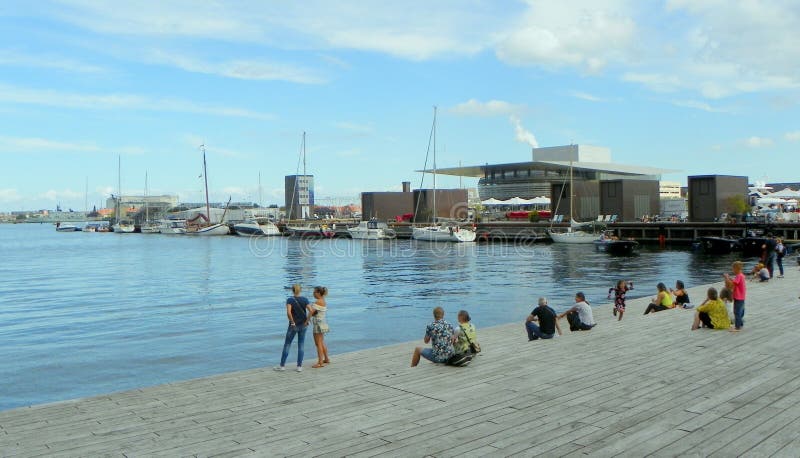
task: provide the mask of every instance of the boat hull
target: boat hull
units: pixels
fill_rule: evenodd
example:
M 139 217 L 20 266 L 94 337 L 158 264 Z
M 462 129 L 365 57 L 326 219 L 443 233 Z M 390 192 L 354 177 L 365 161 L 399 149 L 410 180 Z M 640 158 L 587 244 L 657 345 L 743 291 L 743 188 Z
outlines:
M 135 232 L 135 226 L 132 224 L 118 224 L 120 223 L 113 225 L 114 232 L 117 233 L 131 233 Z
M 281 235 L 280 231 L 276 225 L 272 223 L 261 224 L 255 223 L 238 223 L 233 226 L 234 231 L 241 236 L 272 236 Z
M 766 242 L 767 239 L 764 237 L 746 237 L 739 240 L 744 257 L 760 257 L 762 254 L 762 247 Z
M 698 240 L 703 251 L 714 254 L 728 254 L 735 250 L 740 248 L 739 240 L 723 237 L 717 237 L 709 236 L 707 237 L 700 237 Z M 759 253 L 760 251 L 760 244 L 759 246 Z
M 76 226 L 68 225 L 63 225 L 56 228 L 57 233 L 58 232 L 76 232 L 81 231 L 81 228 L 80 228 Z
M 336 235 L 335 231 L 327 229 L 315 228 L 288 228 L 289 234 L 291 237 L 300 238 L 332 238 Z
M 639 243 L 635 241 L 631 240 L 596 240 L 594 244 L 597 251 L 617 255 L 627 255 L 635 253 L 639 247 Z
M 195 230 L 188 230 L 184 233 L 185 235 L 202 236 L 218 236 L 229 235 L 231 229 L 225 224 L 221 223 L 199 228 Z
M 433 226 L 435 227 L 413 228 L 412 233 L 412 238 L 416 240 L 434 242 L 475 242 L 477 234 L 472 230 L 455 227 L 450 227 L 446 228 Z
M 548 234 L 554 242 L 558 243 L 575 244 L 592 244 L 600 238 L 597 235 L 581 231 L 561 232 L 556 232 L 548 231 Z

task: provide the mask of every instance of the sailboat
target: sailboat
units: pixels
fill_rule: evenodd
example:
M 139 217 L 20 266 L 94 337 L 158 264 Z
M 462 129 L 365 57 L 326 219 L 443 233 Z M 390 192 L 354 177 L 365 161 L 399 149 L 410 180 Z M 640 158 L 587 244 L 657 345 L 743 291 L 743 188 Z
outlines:
M 279 228 L 269 218 L 263 217 L 255 217 L 255 216 L 240 223 L 234 224 L 233 229 L 236 234 L 242 236 L 276 236 L 281 235 Z M 258 188 L 259 197 L 258 206 L 262 205 L 262 199 L 261 174 L 259 171 Z
M 432 201 L 434 225 L 426 227 L 412 227 L 412 238 L 418 240 L 436 242 L 473 242 L 476 238 L 476 233 L 469 229 L 463 228 L 453 223 L 445 224 L 436 224 L 437 215 L 436 196 L 436 132 L 437 108 L 434 106 L 434 115 L 431 135 L 433 147 L 433 196 Z
M 122 208 L 121 203 L 122 194 L 121 185 L 121 156 L 118 156 L 118 195 L 115 200 L 116 202 L 115 216 L 116 222 L 113 227 L 113 231 L 116 233 L 133 233 L 135 230 L 135 225 L 133 221 L 127 220 L 122 220 L 121 217 Z
M 140 229 L 141 233 L 145 234 L 160 233 L 161 231 L 161 225 L 155 222 L 150 220 L 149 215 L 148 187 L 148 178 L 146 172 L 145 181 L 145 219 Z
M 558 243 L 579 244 L 593 244 L 599 237 L 595 234 L 577 229 L 582 226 L 573 219 L 573 203 L 574 199 L 573 186 L 573 168 L 572 161 L 570 161 L 570 215 L 570 226 L 566 232 L 555 232 L 551 229 L 547 231 L 553 241 Z
M 186 232 L 182 233 L 187 235 L 208 236 L 228 235 L 230 231 L 229 226 L 223 222 L 228 208 L 227 204 L 220 223 L 211 224 L 210 219 L 210 207 L 208 193 L 208 187 L 205 145 L 200 146 L 203 153 L 203 173 L 205 189 L 206 209 L 206 215 L 200 213 L 195 220 L 201 218 L 205 220 L 206 224 L 188 226 Z

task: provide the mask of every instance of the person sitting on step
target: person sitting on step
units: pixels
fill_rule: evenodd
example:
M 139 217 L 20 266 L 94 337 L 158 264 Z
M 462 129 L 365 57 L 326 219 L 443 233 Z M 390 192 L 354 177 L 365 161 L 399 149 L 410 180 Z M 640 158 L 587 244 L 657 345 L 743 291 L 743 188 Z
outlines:
M 596 324 L 593 318 L 591 307 L 586 300 L 584 293 L 578 292 L 575 296 L 575 304 L 569 309 L 556 317 L 560 319 L 566 316 L 569 323 L 571 331 L 583 331 L 592 329 Z
M 538 300 L 538 305 L 526 319 L 525 326 L 528 336 L 529 341 L 541 339 L 552 339 L 557 331 L 560 336 L 562 333 L 557 319 L 557 315 L 553 309 L 548 306 L 547 298 L 541 297 Z M 537 320 L 539 324 L 536 324 Z

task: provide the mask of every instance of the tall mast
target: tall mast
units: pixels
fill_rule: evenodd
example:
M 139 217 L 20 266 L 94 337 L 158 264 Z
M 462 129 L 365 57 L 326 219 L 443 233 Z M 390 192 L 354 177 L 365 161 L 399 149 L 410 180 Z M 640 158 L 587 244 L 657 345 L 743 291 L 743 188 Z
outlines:
M 303 164 L 303 176 L 307 175 L 306 174 L 306 132 L 304 131 L 302 135 L 302 144 Z
M 146 224 L 149 220 L 149 211 L 148 190 L 148 175 L 146 171 L 145 182 L 144 196 L 145 198 L 145 209 L 146 213 L 145 222 Z
M 258 179 L 258 193 L 259 203 L 258 201 L 259 206 L 263 206 L 262 193 L 261 177 L 261 173 L 259 170 Z
M 201 149 L 203 153 L 203 172 L 205 188 L 206 207 L 207 211 L 208 221 L 209 225 L 211 223 L 211 219 L 209 199 L 208 190 L 207 174 L 206 157 L 206 153 L 204 144 L 201 144 Z
M 118 195 L 116 201 L 117 205 L 116 212 L 116 221 L 118 224 L 121 220 L 121 199 L 122 195 L 121 184 L 121 155 L 118 155 Z
M 437 111 L 437 107 L 434 105 L 433 135 L 433 221 L 435 224 L 437 219 L 436 192 L 436 173 L 437 169 L 436 160 L 436 133 Z
M 571 160 L 570 163 L 570 227 L 572 226 L 573 216 L 573 204 L 574 192 L 573 185 L 574 187 L 573 180 L 573 164 Z

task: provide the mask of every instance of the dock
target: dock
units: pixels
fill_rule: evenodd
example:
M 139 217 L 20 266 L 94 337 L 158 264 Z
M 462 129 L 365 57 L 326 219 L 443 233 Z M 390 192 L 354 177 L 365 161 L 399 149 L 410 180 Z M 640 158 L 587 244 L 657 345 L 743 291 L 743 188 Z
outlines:
M 562 319 L 563 336 L 547 341 L 528 342 L 522 324 L 524 316 L 510 316 L 511 324 L 477 330 L 483 351 L 468 367 L 456 368 L 421 362 L 417 368 L 409 368 L 412 349 L 422 340 L 341 355 L 332 347 L 332 365 L 322 369 L 311 369 L 316 354 L 310 338 L 306 344 L 307 365 L 303 373 L 271 370 L 281 348 L 275 348 L 264 368 L 93 397 L 0 412 L 0 456 L 8 456 L 404 456 L 646 456 L 798 456 L 800 452 L 800 337 L 799 267 L 787 264 L 786 278 L 763 283 L 749 282 L 744 331 L 737 333 L 707 330 L 690 331 L 694 310 L 672 310 L 641 316 L 649 297 L 628 301 L 628 312 L 620 323 L 612 316 L 610 303 L 593 308 L 597 326 L 591 331 L 571 333 Z M 693 302 L 700 303 L 708 284 L 688 289 Z M 571 290 L 550 301 L 560 305 L 571 302 Z M 421 336 L 427 322 L 419 322 Z

